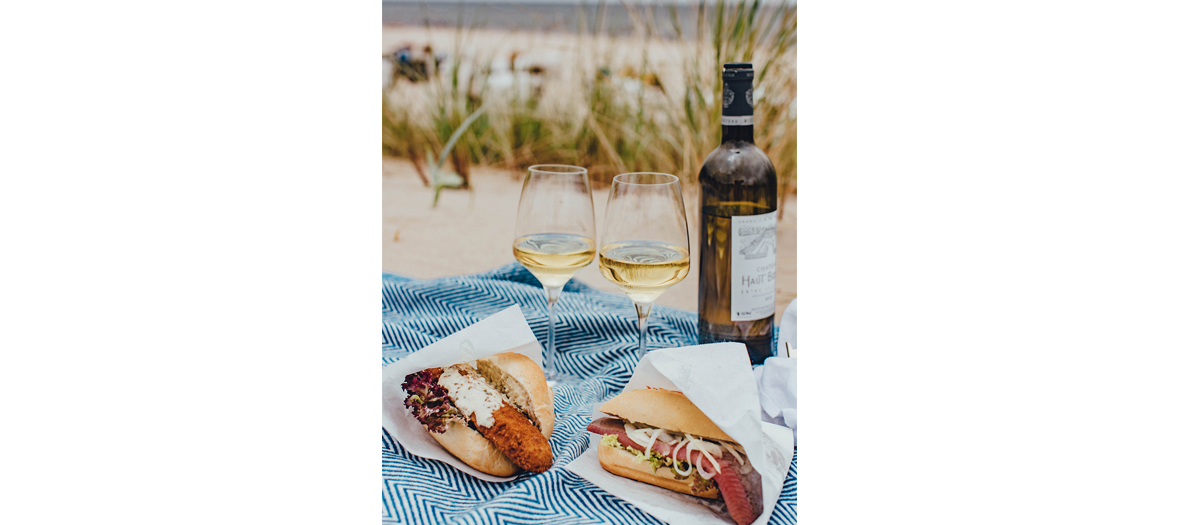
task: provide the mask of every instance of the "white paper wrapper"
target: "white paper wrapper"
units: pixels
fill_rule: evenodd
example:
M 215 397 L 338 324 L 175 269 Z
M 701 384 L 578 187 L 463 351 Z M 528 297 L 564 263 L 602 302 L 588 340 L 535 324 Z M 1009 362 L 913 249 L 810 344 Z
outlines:
M 773 356 L 766 359 L 763 366 L 757 368 L 754 372 L 755 377 L 759 387 L 763 421 L 787 427 L 793 432 L 797 444 L 797 358 L 791 357 Z
M 478 359 L 502 352 L 510 351 L 522 354 L 542 365 L 542 349 L 518 306 L 514 305 L 487 318 L 450 335 L 412 354 L 384 367 L 382 385 L 382 402 L 383 427 L 409 452 L 418 456 L 439 460 L 480 479 L 493 482 L 509 481 L 518 477 L 497 477 L 478 471 L 459 460 L 444 449 L 411 414 L 404 405 L 405 393 L 400 387 L 406 376 L 427 368 L 446 366 Z
M 789 470 L 794 444 L 790 429 L 762 423 L 758 391 L 746 348 L 739 343 L 717 343 L 697 346 L 651 351 L 641 360 L 624 391 L 653 387 L 677 390 L 683 393 L 719 427 L 745 449 L 751 462 L 762 478 L 763 512 L 753 524 L 763 525 L 768 522 Z M 592 433 L 588 450 L 567 466 L 570 471 L 665 522 L 680 525 L 732 524 L 733 520 L 726 514 L 719 512 L 720 503 L 679 493 L 611 474 L 602 469 L 597 458 L 598 435 Z

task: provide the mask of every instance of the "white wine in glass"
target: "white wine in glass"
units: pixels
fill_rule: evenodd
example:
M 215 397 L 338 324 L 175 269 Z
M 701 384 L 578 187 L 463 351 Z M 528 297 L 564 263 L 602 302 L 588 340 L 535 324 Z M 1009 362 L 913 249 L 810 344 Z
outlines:
M 598 257 L 600 271 L 605 278 L 619 286 L 634 303 L 639 319 L 639 359 L 646 353 L 645 331 L 647 319 L 655 302 L 668 288 L 684 279 L 689 272 L 690 258 L 686 218 L 679 179 L 672 175 L 657 173 L 629 173 L 615 176 L 610 190 Z
M 690 264 L 688 249 L 680 246 L 650 241 L 634 241 L 609 244 L 602 247 L 599 260 L 600 270 L 607 279 L 621 287 L 628 296 L 637 302 L 652 303 L 672 285 L 682 281 L 688 273 Z
M 531 234 L 515 240 L 513 250 L 515 258 L 531 272 L 541 283 L 543 287 L 561 288 L 580 269 L 586 266 L 593 260 L 595 252 L 595 243 L 593 239 L 579 235 L 567 234 L 546 234 Z
M 558 165 L 538 165 L 530 167 L 524 182 L 518 210 L 513 251 L 515 258 L 535 276 L 545 290 L 548 303 L 549 331 L 543 357 L 543 368 L 547 380 L 554 384 L 575 381 L 578 377 L 559 373 L 556 366 L 555 329 L 555 305 L 564 286 L 575 273 L 592 262 L 596 252 L 593 203 L 586 168 Z

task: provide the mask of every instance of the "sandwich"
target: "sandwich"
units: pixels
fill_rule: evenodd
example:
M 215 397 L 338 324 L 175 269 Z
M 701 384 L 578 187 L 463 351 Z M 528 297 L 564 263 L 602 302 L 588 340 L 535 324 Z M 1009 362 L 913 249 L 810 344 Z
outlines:
M 517 353 L 505 352 L 471 362 L 427 369 L 406 376 L 402 388 L 407 394 L 404 404 L 411 413 L 440 444 L 454 456 L 479 471 L 496 476 L 510 476 L 525 470 L 536 473 L 544 472 L 552 465 L 553 457 L 548 439 L 552 432 L 555 420 L 551 393 L 541 369 L 532 359 Z
M 604 404 L 599 410 L 610 416 L 593 420 L 586 430 L 603 436 L 597 449 L 600 466 L 613 474 L 702 498 L 723 499 L 728 514 L 739 525 L 749 525 L 763 512 L 761 476 L 752 466 L 743 448 L 717 426 L 681 392 L 651 388 L 624 392 Z

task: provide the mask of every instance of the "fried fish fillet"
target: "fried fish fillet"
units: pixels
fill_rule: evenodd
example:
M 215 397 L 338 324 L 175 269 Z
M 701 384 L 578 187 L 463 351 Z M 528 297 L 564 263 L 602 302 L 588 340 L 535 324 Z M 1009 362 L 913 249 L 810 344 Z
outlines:
M 482 427 L 477 424 L 476 429 L 499 449 L 511 460 L 523 469 L 536 473 L 545 472 L 552 464 L 552 452 L 549 443 L 534 425 L 516 409 L 509 404 L 505 404 L 494 412 L 495 423 L 490 427 Z
M 552 464 L 552 450 L 547 440 L 538 427 L 509 402 L 503 394 L 493 388 L 474 368 L 464 363 L 453 367 L 469 384 L 462 387 L 479 390 L 486 402 L 491 402 L 495 407 L 491 414 L 491 425 L 485 426 L 480 424 L 479 418 L 468 412 L 464 404 L 456 401 L 457 405 L 474 428 L 514 463 L 524 469 L 536 473 L 545 472 Z M 449 392 L 453 399 L 456 395 Z

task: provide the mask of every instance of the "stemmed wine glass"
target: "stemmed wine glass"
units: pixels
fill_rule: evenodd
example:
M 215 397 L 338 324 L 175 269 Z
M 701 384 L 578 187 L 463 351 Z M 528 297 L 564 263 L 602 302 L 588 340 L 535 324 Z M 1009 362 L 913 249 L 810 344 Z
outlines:
M 609 280 L 622 288 L 634 303 L 639 319 L 639 359 L 646 353 L 645 330 L 648 316 L 657 298 L 671 286 L 683 280 L 689 272 L 690 262 L 689 241 L 685 211 L 679 179 L 673 175 L 658 173 L 628 173 L 615 176 L 609 194 L 598 257 L 600 271 Z
M 554 307 L 562 289 L 575 272 L 592 262 L 595 254 L 595 225 L 593 204 L 586 168 L 561 165 L 536 165 L 529 168 L 524 182 L 518 210 L 513 248 L 514 255 L 542 284 L 547 296 L 549 325 L 548 342 L 543 354 L 543 367 L 546 379 L 553 384 L 575 381 L 577 377 L 558 373 L 556 367 L 555 330 Z

